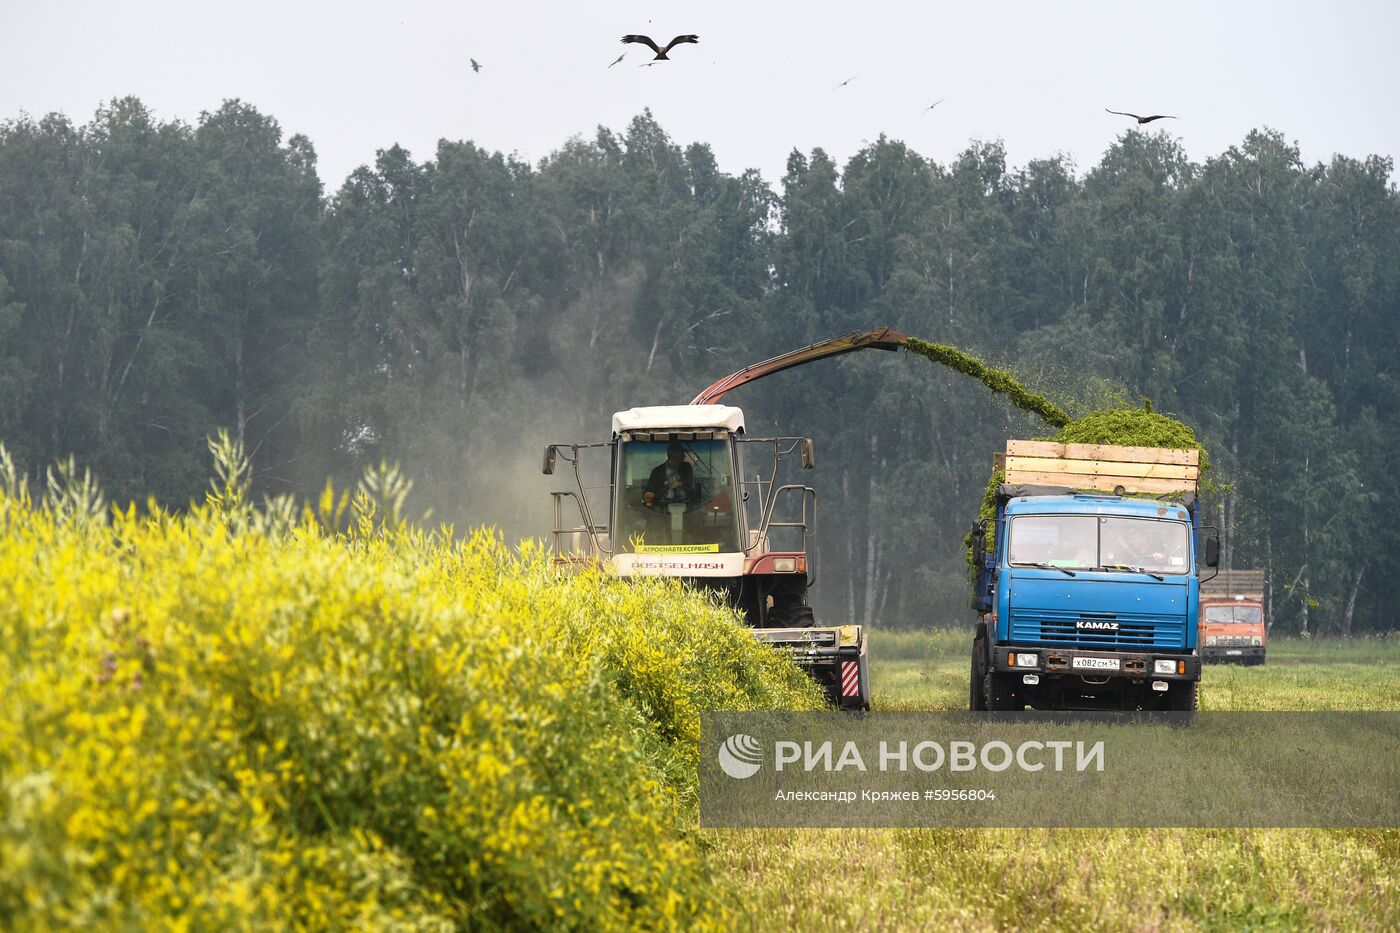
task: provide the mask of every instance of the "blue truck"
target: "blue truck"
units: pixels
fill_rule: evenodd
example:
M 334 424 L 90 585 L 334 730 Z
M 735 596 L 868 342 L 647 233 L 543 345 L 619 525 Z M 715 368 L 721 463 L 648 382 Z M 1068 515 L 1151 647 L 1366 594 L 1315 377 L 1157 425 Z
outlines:
M 979 616 L 974 636 L 970 676 L 970 706 L 973 710 L 1004 711 L 1039 709 L 1195 711 L 1198 704 L 1201 661 L 1196 642 L 1200 568 L 1218 566 L 1219 537 L 1198 523 L 1198 451 L 1012 440 L 994 467 L 1005 474 L 996 490 L 994 515 L 974 523 L 970 537 L 975 590 L 972 603 Z

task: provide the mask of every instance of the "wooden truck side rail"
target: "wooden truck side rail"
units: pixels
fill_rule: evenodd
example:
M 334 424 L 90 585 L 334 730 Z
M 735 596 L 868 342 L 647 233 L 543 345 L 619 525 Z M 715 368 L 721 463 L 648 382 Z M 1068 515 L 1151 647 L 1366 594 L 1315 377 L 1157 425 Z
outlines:
M 1007 484 L 1056 486 L 1121 494 L 1165 494 L 1197 491 L 1199 482 L 1199 451 L 1095 444 L 1070 444 L 1041 441 L 1008 440 L 1005 455 L 998 458 L 999 466 L 1004 465 Z
M 1221 569 L 1215 578 L 1202 582 L 1200 586 L 1200 595 L 1203 600 L 1208 599 L 1233 598 L 1240 595 L 1247 599 L 1262 600 L 1264 596 L 1265 585 L 1264 570 L 1229 569 Z

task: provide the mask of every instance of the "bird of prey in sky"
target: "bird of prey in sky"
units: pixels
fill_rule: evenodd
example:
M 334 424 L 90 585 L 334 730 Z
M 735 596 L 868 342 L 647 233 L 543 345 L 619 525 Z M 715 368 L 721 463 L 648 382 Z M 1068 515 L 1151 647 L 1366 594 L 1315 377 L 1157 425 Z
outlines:
M 481 65 L 473 58 L 469 60 L 471 67 L 475 73 L 479 73 L 481 69 Z
M 849 84 L 856 76 L 852 76 L 831 89 L 834 91 Z
M 930 105 L 923 111 L 920 113 L 926 113 L 936 107 L 944 101 L 944 99 L 939 99 L 939 100 Z
M 623 36 L 621 40 L 623 44 L 631 43 L 644 44 L 657 53 L 654 60 L 669 60 L 667 52 L 678 44 L 698 43 L 698 35 L 692 34 L 680 35 L 675 37 L 663 47 L 659 47 L 649 36 L 630 34 Z
M 1177 117 L 1173 115 L 1158 114 L 1145 116 L 1126 112 L 1115 111 L 1105 108 L 1105 111 L 1113 114 L 1127 116 L 1135 119 L 1139 125 L 1145 124 L 1153 121 L 1165 118 L 1177 119 Z

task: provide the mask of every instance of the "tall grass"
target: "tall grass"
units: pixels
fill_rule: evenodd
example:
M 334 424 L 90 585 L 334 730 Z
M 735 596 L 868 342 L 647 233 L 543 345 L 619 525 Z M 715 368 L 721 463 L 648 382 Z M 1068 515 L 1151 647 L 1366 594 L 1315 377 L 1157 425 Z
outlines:
M 800 671 L 752 639 L 730 612 L 673 584 L 629 584 L 592 572 L 563 576 L 534 548 L 512 551 L 486 532 L 464 541 L 387 518 L 369 487 L 350 504 L 330 493 L 314 511 L 283 500 L 251 508 L 242 473 L 223 468 L 208 501 L 186 513 L 105 509 L 90 477 L 57 477 L 44 501 L 30 502 L 21 484 L 0 484 L 0 807 L 0 917 L 17 930 L 77 925 L 111 928 L 204 927 L 603 928 L 724 926 L 731 901 L 693 840 L 696 747 L 701 709 L 816 708 L 821 698 Z
M 0 915 L 6 928 L 527 928 L 987 928 L 1391 927 L 1400 922 L 1395 831 L 892 830 L 696 832 L 695 802 L 700 711 L 711 709 L 817 709 L 821 696 L 795 666 L 751 638 L 731 612 L 670 582 L 623 582 L 595 572 L 561 575 L 536 548 L 511 549 L 487 532 L 463 540 L 406 523 L 407 481 L 386 467 L 370 473 L 354 498 L 328 491 L 313 508 L 281 498 L 252 507 L 237 445 L 216 441 L 218 472 L 206 502 L 182 514 L 107 507 L 93 478 L 70 463 L 52 473 L 37 503 L 0 447 L 0 827 Z M 1350 643 L 1274 642 L 1265 668 L 1208 668 L 1203 698 L 1206 708 L 1400 708 L 1394 639 Z M 874 633 L 872 650 L 876 708 L 961 708 L 966 701 L 968 632 Z

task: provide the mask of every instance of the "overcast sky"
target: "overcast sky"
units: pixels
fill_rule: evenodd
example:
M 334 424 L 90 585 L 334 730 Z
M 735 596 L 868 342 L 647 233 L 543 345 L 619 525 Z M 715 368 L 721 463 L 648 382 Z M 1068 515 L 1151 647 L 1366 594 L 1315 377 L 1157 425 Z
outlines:
M 218 4 L 189 0 L 0 0 L 0 119 L 59 111 L 87 123 L 100 102 L 135 94 L 162 119 L 190 121 L 235 96 L 313 140 L 326 186 L 334 190 L 355 166 L 372 161 L 376 150 L 399 142 L 420 160 L 432 157 L 438 138 L 465 139 L 536 162 L 575 133 L 590 137 L 599 123 L 619 129 L 648 106 L 676 142 L 707 141 L 728 173 L 757 166 L 771 183 L 780 178 L 788 152 L 820 146 L 842 160 L 883 132 L 944 163 L 974 140 L 1004 139 L 1012 165 L 1063 151 L 1086 170 L 1129 122 L 1103 108 L 1181 115 L 1161 122 L 1197 161 L 1239 142 L 1252 127 L 1271 126 L 1299 144 L 1305 160 L 1399 154 L 1400 4 L 1388 2 L 995 2 L 704 2 L 368 3 L 357 0 L 254 0 Z M 618 42 L 633 31 L 665 41 L 679 33 L 699 33 L 700 44 L 674 50 L 672 61 L 645 68 L 650 51 Z

